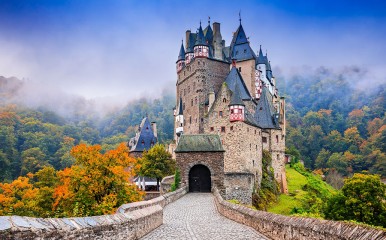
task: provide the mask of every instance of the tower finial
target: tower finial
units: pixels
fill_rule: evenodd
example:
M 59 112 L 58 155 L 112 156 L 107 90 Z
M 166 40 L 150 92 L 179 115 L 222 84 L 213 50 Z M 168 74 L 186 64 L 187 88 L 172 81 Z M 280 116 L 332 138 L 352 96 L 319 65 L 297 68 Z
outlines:
M 208 25 L 210 25 L 210 16 L 208 16 Z
M 239 10 L 239 20 L 241 26 L 241 10 Z
M 200 28 L 201 26 L 201 19 L 200 21 Z

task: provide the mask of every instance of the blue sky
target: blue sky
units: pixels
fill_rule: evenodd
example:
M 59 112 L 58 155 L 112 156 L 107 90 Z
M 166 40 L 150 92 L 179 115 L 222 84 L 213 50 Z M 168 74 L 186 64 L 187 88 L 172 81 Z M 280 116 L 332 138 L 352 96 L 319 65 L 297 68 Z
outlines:
M 209 15 L 212 21 L 220 22 L 222 35 L 228 45 L 232 35 L 239 25 L 238 15 L 241 10 L 242 23 L 255 51 L 260 44 L 267 50 L 274 71 L 283 75 L 288 75 L 301 72 L 304 66 L 317 67 L 322 66 L 337 69 L 355 65 L 364 68 L 368 73 L 365 80 L 370 83 L 386 82 L 386 2 L 378 0 L 358 1 L 283 1 L 276 0 L 244 1 L 145 1 L 123 0 L 119 1 L 87 0 L 70 1 L 14 0 L 0 0 L 0 75 L 22 78 L 49 91 L 59 90 L 67 93 L 83 95 L 88 98 L 101 97 L 115 97 L 130 99 L 145 95 L 157 96 L 161 90 L 167 88 L 174 91 L 176 78 L 175 64 L 181 41 L 187 29 L 196 30 L 200 21 L 206 27 Z

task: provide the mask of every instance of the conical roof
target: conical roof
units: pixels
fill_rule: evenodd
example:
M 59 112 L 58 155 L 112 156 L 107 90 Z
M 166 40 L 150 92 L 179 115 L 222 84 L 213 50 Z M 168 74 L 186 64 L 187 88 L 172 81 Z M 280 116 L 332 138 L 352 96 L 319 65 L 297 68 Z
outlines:
M 194 33 L 190 33 L 189 36 L 186 52 L 186 53 L 190 53 L 194 51 L 194 47 L 196 40 L 196 35 L 198 35 Z
M 240 89 L 237 81 L 236 84 L 235 89 L 232 94 L 231 99 L 229 106 L 236 105 L 240 105 L 245 106 L 245 105 L 242 100 L 240 94 L 241 96 L 240 91 Z
M 142 121 L 140 125 L 140 129 L 138 134 L 137 135 L 134 140 L 135 144 L 131 150 L 130 148 L 130 152 L 142 152 L 151 148 L 153 145 L 157 143 L 157 139 L 154 134 L 153 131 L 151 124 L 148 118 L 146 116 Z
M 195 46 L 198 45 L 207 45 L 205 39 L 205 37 L 201 26 L 201 22 L 200 25 L 200 27 L 199 27 L 196 39 Z
M 209 23 L 208 25 L 203 31 L 205 38 L 205 39 L 208 44 L 212 44 L 213 40 L 213 31 Z
M 185 52 L 183 43 L 182 41 L 180 51 L 178 57 L 178 61 L 181 60 L 185 60 Z
M 276 129 L 280 128 L 274 121 L 274 110 L 272 105 L 272 101 L 270 98 L 270 94 L 268 91 L 267 87 L 263 86 L 262 93 L 260 98 L 257 104 L 255 115 L 255 120 L 259 127 L 267 129 Z
M 262 52 L 261 46 L 260 44 L 260 48 L 257 60 L 257 64 L 265 64 L 266 62 L 266 60 Z

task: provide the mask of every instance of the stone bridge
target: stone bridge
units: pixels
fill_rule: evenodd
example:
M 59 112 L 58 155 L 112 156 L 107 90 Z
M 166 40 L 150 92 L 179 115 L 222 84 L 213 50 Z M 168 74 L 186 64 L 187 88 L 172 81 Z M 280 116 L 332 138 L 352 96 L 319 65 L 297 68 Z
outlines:
M 309 218 L 291 217 L 253 210 L 243 206 L 230 203 L 224 200 L 216 189 L 213 193 L 192 193 L 186 194 L 186 188 L 182 188 L 174 192 L 166 194 L 151 200 L 121 205 L 116 214 L 90 217 L 66 218 L 35 218 L 15 216 L 0 216 L 0 239 L 162 239 L 265 239 L 290 239 L 309 240 L 316 239 L 331 240 L 335 239 L 376 240 L 386 240 L 386 232 L 382 230 L 353 224 Z

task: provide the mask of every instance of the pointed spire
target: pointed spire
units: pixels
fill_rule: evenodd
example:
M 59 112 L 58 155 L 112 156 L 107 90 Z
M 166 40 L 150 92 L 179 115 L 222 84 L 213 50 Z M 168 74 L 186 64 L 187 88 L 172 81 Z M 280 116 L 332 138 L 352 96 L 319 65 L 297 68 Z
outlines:
M 241 10 L 239 10 L 239 20 L 241 26 Z
M 210 25 L 210 16 L 208 16 L 208 25 Z
M 236 81 L 235 90 L 232 94 L 231 99 L 229 106 L 236 105 L 240 105 L 245 106 L 245 105 L 242 100 L 241 97 L 240 89 L 238 84 Z
M 200 21 L 200 26 L 197 33 L 197 36 L 196 40 L 195 45 L 206 45 L 205 39 L 201 24 L 201 19 Z
M 261 45 L 260 44 L 260 48 L 258 56 L 257 64 L 265 64 L 265 59 L 263 54 L 262 51 Z
M 185 60 L 185 52 L 183 43 L 183 39 L 181 45 L 181 46 L 178 58 L 178 62 L 180 60 Z

